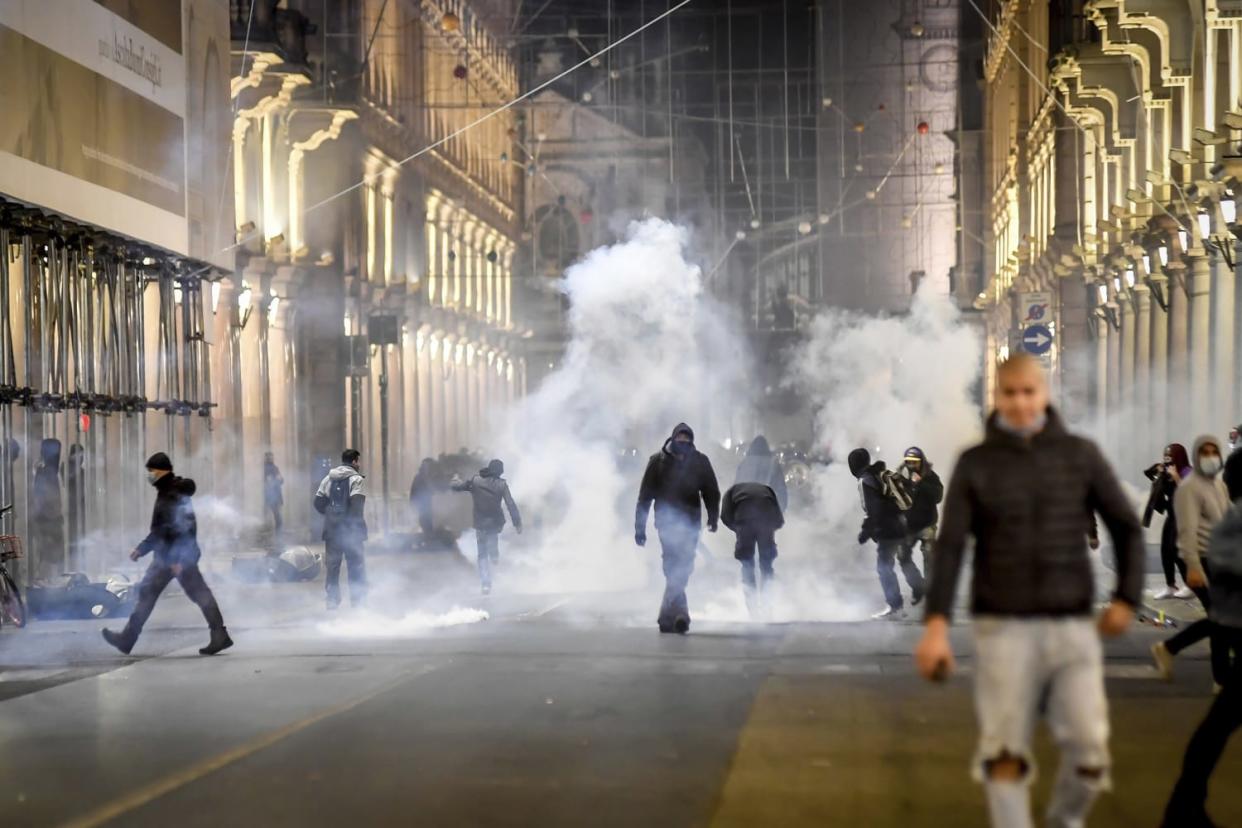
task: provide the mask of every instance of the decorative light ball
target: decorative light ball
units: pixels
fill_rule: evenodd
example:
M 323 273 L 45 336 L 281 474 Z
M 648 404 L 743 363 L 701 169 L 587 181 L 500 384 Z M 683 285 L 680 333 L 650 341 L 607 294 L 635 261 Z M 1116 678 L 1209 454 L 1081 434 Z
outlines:
M 853 128 L 856 133 L 861 133 L 865 131 L 866 125 L 863 121 L 859 121 L 854 123 Z
M 735 234 L 735 238 L 739 241 L 746 239 L 746 234 L 745 230 L 738 229 Z
M 928 134 L 930 128 L 928 123 L 925 121 L 920 121 L 916 127 L 918 134 L 923 135 Z
M 912 82 L 907 82 L 905 85 L 905 90 L 907 93 L 911 93 L 915 91 L 915 84 Z
M 831 216 L 826 213 L 822 213 L 818 216 L 818 220 L 821 225 L 825 225 L 829 223 Z
M 620 71 L 616 69 L 612 69 L 609 74 L 610 78 L 614 80 L 619 79 L 621 75 Z
M 494 250 L 490 250 L 486 255 L 487 260 L 489 263 L 493 263 L 497 262 L 498 258 L 498 253 Z
M 500 156 L 500 160 L 502 163 L 506 163 L 509 161 L 509 157 L 508 153 L 501 152 Z
M 922 37 L 925 33 L 925 27 L 921 22 L 916 21 L 912 25 L 909 32 L 915 37 Z
M 449 250 L 447 254 L 448 260 L 452 261 L 456 259 L 456 254 L 454 250 Z
M 558 206 L 562 207 L 566 206 L 567 200 L 565 195 L 559 195 L 557 198 L 557 202 Z
M 868 190 L 865 194 L 866 200 L 875 200 L 877 196 L 877 192 L 874 190 Z
M 752 218 L 750 222 L 750 227 L 753 229 L 759 229 L 761 225 L 760 219 L 756 218 Z
M 913 222 L 911 216 L 903 216 L 901 221 L 901 225 L 904 229 L 908 229 L 912 228 Z
M 798 229 L 799 233 L 803 235 L 807 235 L 811 232 L 812 226 L 810 222 L 806 221 L 799 222 Z
M 539 132 L 536 136 L 536 139 L 541 142 L 542 142 L 547 140 L 547 134 L 543 132 Z
M 821 101 L 822 107 L 826 109 L 831 107 L 833 103 L 833 99 L 830 97 L 823 97 Z
M 567 34 L 568 38 L 578 38 L 580 33 L 576 27 L 572 27 L 568 29 Z
M 593 211 L 589 208 L 584 208 L 579 215 L 579 219 L 582 224 L 588 224 L 592 221 L 594 216 Z
M 939 175 L 944 173 L 945 167 L 943 163 L 937 163 L 934 167 L 934 172 Z
M 535 163 L 529 163 L 526 168 L 527 174 L 532 176 L 536 174 L 537 168 Z
M 583 92 L 581 98 L 584 103 L 590 103 L 593 99 L 593 94 L 589 91 L 585 91 L 587 92 Z
M 597 58 L 592 58 L 588 64 L 593 68 L 599 68 L 603 63 Z
M 457 64 L 453 70 L 453 76 L 457 79 L 461 80 L 466 78 L 468 74 L 467 67 L 463 64 Z
M 449 12 L 443 15 L 441 19 L 441 26 L 444 31 L 449 32 L 454 32 L 460 29 L 461 22 L 459 17 L 455 13 Z
M 854 164 L 854 170 L 857 172 L 862 172 L 865 166 L 859 162 Z

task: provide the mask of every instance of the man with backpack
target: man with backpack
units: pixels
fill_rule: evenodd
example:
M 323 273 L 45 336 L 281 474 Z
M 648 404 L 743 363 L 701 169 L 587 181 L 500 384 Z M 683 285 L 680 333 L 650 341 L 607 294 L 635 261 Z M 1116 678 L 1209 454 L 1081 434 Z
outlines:
M 916 606 L 922 601 L 925 590 L 924 577 L 913 560 L 913 546 L 907 543 L 909 531 L 905 514 L 913 504 L 913 496 L 905 480 L 887 468 L 883 461 L 872 462 L 868 451 L 863 447 L 849 452 L 848 463 L 851 473 L 858 479 L 864 517 L 858 540 L 861 545 L 872 539 L 877 543 L 877 572 L 887 605 L 886 609 L 874 615 L 875 619 L 899 619 L 905 616 L 903 598 L 895 572 L 895 563 L 899 563 L 912 593 L 911 605 Z
M 476 533 L 477 551 L 477 562 L 483 595 L 489 595 L 492 587 L 492 570 L 499 558 L 498 538 L 505 525 L 505 519 L 501 506 L 502 502 L 508 511 L 516 532 L 520 534 L 522 530 L 521 516 L 509 489 L 507 481 L 503 480 L 504 464 L 500 459 L 494 459 L 469 480 L 463 481 L 456 477 L 450 484 L 454 491 L 471 493 L 473 503 L 473 522 Z
M 325 587 L 327 608 L 334 611 L 341 603 L 339 582 L 342 559 L 348 565 L 351 606 L 360 607 L 365 600 L 366 584 L 364 549 L 367 531 L 364 515 L 365 499 L 365 478 L 360 471 L 360 453 L 354 449 L 346 449 L 342 455 L 342 464 L 332 469 L 322 480 L 314 498 L 314 509 L 325 518 L 322 538 L 325 543 Z

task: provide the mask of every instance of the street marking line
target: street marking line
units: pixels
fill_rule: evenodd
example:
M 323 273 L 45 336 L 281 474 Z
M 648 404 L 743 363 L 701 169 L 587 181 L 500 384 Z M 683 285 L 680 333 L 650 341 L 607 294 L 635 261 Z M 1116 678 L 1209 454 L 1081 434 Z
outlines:
M 192 764 L 181 770 L 131 792 L 63 824 L 63 828 L 92 828 L 106 824 L 163 796 L 265 749 L 293 735 L 325 720 L 356 708 L 411 680 L 424 676 L 439 668 L 435 665 L 426 665 L 416 670 L 404 672 L 369 692 L 311 715 L 224 752 Z

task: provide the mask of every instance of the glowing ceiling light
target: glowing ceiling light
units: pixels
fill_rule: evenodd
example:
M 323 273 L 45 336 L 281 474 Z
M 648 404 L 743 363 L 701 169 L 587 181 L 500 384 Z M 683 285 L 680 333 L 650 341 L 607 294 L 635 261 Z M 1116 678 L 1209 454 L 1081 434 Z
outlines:
M 1209 214 L 1205 211 L 1200 211 L 1197 216 L 1201 235 L 1202 238 L 1209 238 L 1211 234 L 1211 224 Z
M 1157 251 L 1162 267 L 1168 267 L 1169 255 L 1168 247 L 1165 243 L 1158 246 Z
M 218 281 L 211 283 L 211 306 L 213 315 L 217 312 L 221 293 L 221 283 Z
M 1130 288 L 1134 288 L 1136 284 L 1136 276 L 1134 268 L 1128 268 L 1125 272 L 1126 283 Z

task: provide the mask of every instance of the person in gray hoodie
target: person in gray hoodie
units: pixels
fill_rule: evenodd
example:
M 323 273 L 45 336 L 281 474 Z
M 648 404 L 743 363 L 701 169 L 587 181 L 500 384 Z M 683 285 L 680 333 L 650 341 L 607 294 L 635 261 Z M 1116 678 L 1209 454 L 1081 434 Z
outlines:
M 483 595 L 489 594 L 492 587 L 492 568 L 499 558 L 498 538 L 505 525 L 505 519 L 501 506 L 502 502 L 508 511 L 516 532 L 522 534 L 522 522 L 520 512 L 511 494 L 507 481 L 503 480 L 504 464 L 500 459 L 494 459 L 476 475 L 467 481 L 454 479 L 450 485 L 454 491 L 471 493 L 473 502 L 473 522 L 476 533 L 477 549 L 477 561 Z
M 1219 440 L 1206 434 L 1194 441 L 1192 453 L 1192 474 L 1179 485 L 1174 496 L 1174 509 L 1178 523 L 1178 551 L 1186 566 L 1185 582 L 1193 591 L 1206 611 L 1211 612 L 1211 599 L 1208 589 L 1211 565 L 1205 563 L 1205 557 L 1213 528 L 1220 522 L 1229 506 L 1229 494 L 1221 477 L 1224 461 Z M 1213 679 L 1219 687 L 1228 671 L 1227 653 L 1214 641 L 1212 622 L 1205 618 L 1189 625 L 1165 641 L 1154 644 L 1151 649 L 1157 671 L 1166 681 L 1172 678 L 1174 657 L 1184 649 L 1204 639 L 1210 639 Z
M 340 604 L 339 574 L 343 560 L 348 564 L 351 606 L 358 607 L 364 603 L 367 585 L 365 567 L 364 548 L 368 533 L 364 515 L 366 494 L 365 489 L 365 477 L 360 471 L 360 453 L 352 448 L 343 452 L 341 465 L 334 468 L 321 481 L 313 503 L 315 510 L 325 518 L 322 537 L 325 542 L 325 587 L 327 608 L 334 611 Z
M 1210 619 L 1215 626 L 1216 644 L 1225 651 L 1232 651 L 1232 659 L 1221 681 L 1222 689 L 1188 744 L 1181 771 L 1165 811 L 1163 825 L 1167 828 L 1205 828 L 1214 824 L 1205 810 L 1209 779 L 1230 738 L 1242 725 L 1242 469 L 1235 465 L 1225 470 L 1224 479 L 1232 505 L 1213 530 L 1207 549 L 1208 566 L 1211 576 L 1209 587 L 1211 604 Z

